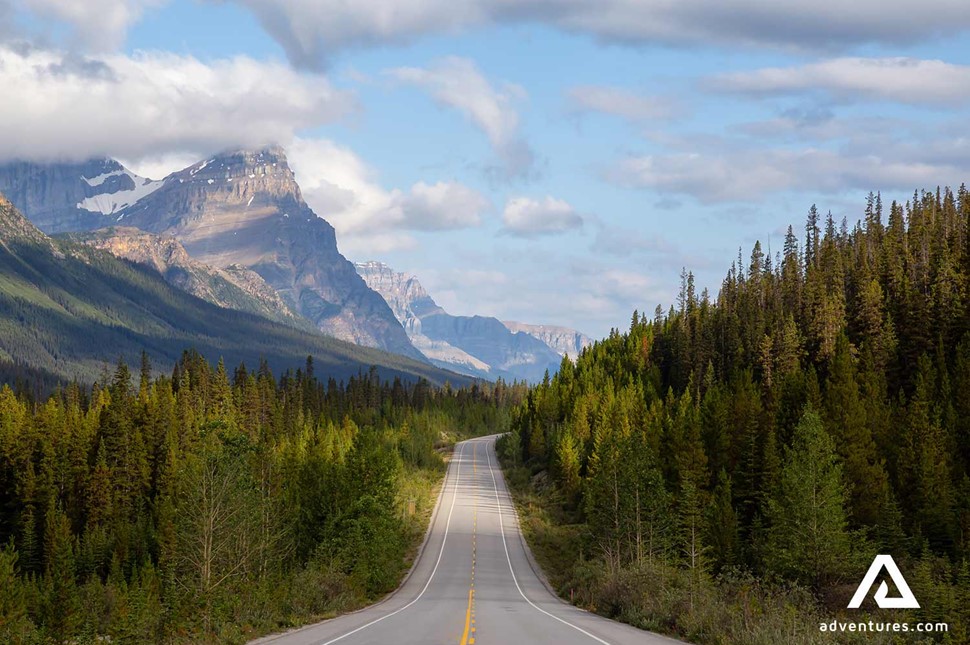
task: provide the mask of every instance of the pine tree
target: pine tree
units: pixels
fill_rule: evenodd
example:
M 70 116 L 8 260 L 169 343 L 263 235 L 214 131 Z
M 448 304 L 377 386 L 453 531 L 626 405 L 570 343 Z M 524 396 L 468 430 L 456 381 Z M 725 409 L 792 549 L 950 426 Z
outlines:
M 580 491 L 581 482 L 580 477 L 580 454 L 576 441 L 568 431 L 561 434 L 556 451 L 556 459 L 559 482 L 567 501 L 570 505 L 574 504 Z
M 17 566 L 18 556 L 12 543 L 0 548 L 0 639 L 9 643 L 25 643 L 31 641 L 32 625 L 27 613 L 27 600 L 23 581 L 18 574 Z
M 843 334 L 837 342 L 824 395 L 826 426 L 835 440 L 835 444 L 843 463 L 844 474 L 849 496 L 849 507 L 851 516 L 857 525 L 874 526 L 879 520 L 880 505 L 889 493 L 889 483 L 882 461 L 878 458 L 876 448 L 866 421 L 866 411 L 860 396 L 856 370 L 847 338 Z
M 710 547 L 713 570 L 715 574 L 732 567 L 739 563 L 739 541 L 737 517 L 732 504 L 731 482 L 726 470 L 722 469 L 719 473 L 711 504 L 707 508 L 706 521 L 707 525 L 706 540 Z
M 846 510 L 846 495 L 842 479 L 842 469 L 838 462 L 833 441 L 824 429 L 817 412 L 808 410 L 796 428 L 792 446 L 787 452 L 778 487 L 768 504 L 769 542 L 765 558 L 769 568 L 818 589 L 845 574 L 849 550 Z
M 45 592 L 44 621 L 51 636 L 56 642 L 63 642 L 73 635 L 79 620 L 72 536 L 70 522 L 63 510 L 52 506 L 46 513 L 46 522 L 44 534 L 45 558 Z

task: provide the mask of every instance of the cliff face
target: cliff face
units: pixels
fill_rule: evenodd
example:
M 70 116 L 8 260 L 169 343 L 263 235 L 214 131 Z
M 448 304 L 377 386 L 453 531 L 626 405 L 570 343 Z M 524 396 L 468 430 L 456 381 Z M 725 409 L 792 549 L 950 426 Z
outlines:
M 74 240 L 109 252 L 113 255 L 151 267 L 162 275 L 170 284 L 197 297 L 222 307 L 253 313 L 275 321 L 306 329 L 311 327 L 307 321 L 293 312 L 276 292 L 257 273 L 235 264 L 221 269 L 204 264 L 192 258 L 174 237 L 149 233 L 130 227 L 113 227 L 88 233 L 72 234 Z
M 305 202 L 282 149 L 273 147 L 262 150 L 231 152 L 194 165 L 165 179 L 165 185 L 122 213 L 123 223 L 148 231 L 162 232 L 175 236 L 193 258 L 215 267 L 242 266 L 257 272 L 287 303 L 291 309 L 311 321 L 318 329 L 337 338 L 421 359 L 385 301 L 365 284 L 351 265 L 338 251 L 333 227 L 314 213 Z
M 445 313 L 443 309 L 436 304 L 415 276 L 397 272 L 381 262 L 355 263 L 355 268 L 371 289 L 381 294 L 409 335 L 421 334 L 421 319 L 425 316 L 438 313 Z
M 357 270 L 371 288 L 380 293 L 389 304 L 416 346 L 437 365 L 476 376 L 534 381 L 541 380 L 546 370 L 553 372 L 558 368 L 562 355 L 540 339 L 522 331 L 513 331 L 496 318 L 480 316 L 452 316 L 434 302 L 415 276 L 398 272 L 379 262 L 356 263 Z
M 87 230 L 106 226 L 115 221 L 119 212 L 162 186 L 162 182 L 151 181 L 131 173 L 116 161 L 109 159 L 97 159 L 76 163 L 41 164 L 25 162 L 14 162 L 0 165 L 0 191 L 40 229 L 49 234 Z
M 12 201 L 46 232 L 92 230 L 113 224 L 174 237 L 195 261 L 233 273 L 233 267 L 252 270 L 281 297 L 291 311 L 309 320 L 315 328 L 340 339 L 422 359 L 386 302 L 365 283 L 337 249 L 334 229 L 306 205 L 281 147 L 272 147 L 261 150 L 230 152 L 196 164 L 155 183 L 135 176 L 110 159 L 79 164 L 8 164 L 0 168 L 0 186 L 13 186 Z M 259 283 L 250 282 L 249 289 L 263 290 Z
M 567 356 L 571 359 L 575 359 L 585 348 L 593 344 L 592 339 L 578 331 L 565 327 L 549 325 L 534 325 L 511 321 L 502 321 L 505 326 L 514 333 L 523 332 L 539 340 L 556 351 L 562 356 Z

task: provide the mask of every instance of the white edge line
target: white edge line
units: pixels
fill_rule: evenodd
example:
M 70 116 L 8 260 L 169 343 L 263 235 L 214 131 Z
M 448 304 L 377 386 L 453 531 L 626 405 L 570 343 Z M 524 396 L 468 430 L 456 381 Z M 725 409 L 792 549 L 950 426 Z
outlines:
M 412 601 L 400 608 L 333 639 L 318 644 L 320 645 L 330 645 L 395 615 L 407 609 L 419 601 L 430 585 L 441 561 L 448 535 L 452 515 L 457 497 L 460 478 L 460 470 L 464 449 L 467 442 L 463 442 L 460 448 L 456 468 L 453 500 L 448 515 L 441 547 L 434 567 L 425 585 L 420 592 Z
M 489 465 L 489 470 L 493 483 L 493 487 L 497 504 L 500 524 L 500 531 L 507 560 L 513 581 L 519 593 L 527 603 L 540 612 L 578 631 L 603 645 L 610 645 L 608 642 L 577 626 L 541 608 L 527 598 L 519 584 L 512 565 L 504 530 L 504 523 L 502 517 L 503 511 L 497 488 L 497 483 L 495 477 L 490 455 L 491 450 L 486 449 L 486 455 Z

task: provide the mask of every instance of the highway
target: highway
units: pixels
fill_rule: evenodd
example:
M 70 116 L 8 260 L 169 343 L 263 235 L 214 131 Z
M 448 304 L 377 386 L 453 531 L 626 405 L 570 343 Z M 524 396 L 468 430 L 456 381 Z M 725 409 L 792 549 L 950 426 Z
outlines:
M 546 589 L 531 566 L 502 473 L 497 463 L 494 436 L 462 442 L 456 446 L 423 549 L 404 584 L 391 596 L 365 609 L 292 631 L 263 638 L 253 643 L 280 645 L 379 645 L 517 645 L 521 644 L 596 645 L 659 645 L 680 642 L 588 613 L 561 600 Z

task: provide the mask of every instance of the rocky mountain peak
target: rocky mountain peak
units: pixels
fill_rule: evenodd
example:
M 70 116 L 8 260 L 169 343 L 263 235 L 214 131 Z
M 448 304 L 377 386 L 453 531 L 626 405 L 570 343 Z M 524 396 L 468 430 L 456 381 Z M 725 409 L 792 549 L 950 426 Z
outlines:
M 255 150 L 234 150 L 206 159 L 166 178 L 163 187 L 123 212 L 118 223 L 176 237 L 192 258 L 221 269 L 235 264 L 253 270 L 279 293 L 288 306 L 326 333 L 348 341 L 420 358 L 392 311 L 376 292 L 370 290 L 351 265 L 337 250 L 334 228 L 306 205 L 282 148 L 274 146 Z
M 562 355 L 574 360 L 585 348 L 593 345 L 593 340 L 584 334 L 573 329 L 554 325 L 542 325 L 528 324 L 512 321 L 502 321 L 504 325 L 513 333 L 525 333 L 541 341 Z
M 338 338 L 424 360 L 384 300 L 369 287 L 337 249 L 334 228 L 311 210 L 304 200 L 282 147 L 270 147 L 223 152 L 155 182 L 135 176 L 114 161 L 101 159 L 81 164 L 0 164 L 0 193 L 6 184 L 16 188 L 9 196 L 45 232 L 89 231 L 110 226 L 125 226 L 174 237 L 192 259 L 227 272 L 238 266 L 254 272 L 277 293 L 288 309 L 310 321 L 317 329 Z M 128 252 L 146 256 L 143 240 L 128 237 L 121 246 Z M 169 262 L 162 249 L 156 249 L 150 263 Z M 96 212 L 87 209 L 86 200 L 97 194 Z M 245 287 L 250 291 L 258 291 L 249 279 Z
M 397 271 L 385 264 L 377 261 L 368 261 L 354 263 L 356 271 L 372 289 L 382 295 L 409 335 L 421 334 L 421 318 L 434 313 L 442 313 L 443 309 L 437 305 L 415 276 Z
M 315 217 L 307 206 L 282 148 L 277 145 L 264 148 L 226 151 L 192 165 L 167 177 L 164 181 L 164 189 L 147 197 L 121 214 L 120 223 L 153 232 L 165 232 L 178 236 L 194 256 L 198 249 L 193 248 L 201 235 L 222 234 L 237 236 L 258 221 L 264 229 L 269 222 L 284 222 L 291 218 L 306 221 Z
M 177 173 L 176 176 L 181 178 L 188 177 L 205 180 L 209 179 L 243 181 L 249 179 L 262 179 L 266 178 L 281 181 L 295 182 L 294 174 L 290 168 L 284 151 L 279 145 L 265 148 L 250 150 L 239 150 L 227 151 L 195 164 Z
M 563 352 L 533 334 L 510 329 L 496 318 L 484 316 L 452 316 L 434 301 L 415 276 L 395 271 L 383 263 L 371 261 L 355 263 L 355 268 L 370 288 L 381 294 L 405 329 L 414 345 L 435 364 L 467 374 L 489 378 L 523 379 L 536 382 L 542 378 L 546 370 L 554 371 L 558 368 Z M 568 336 L 568 330 L 558 329 L 561 335 Z

